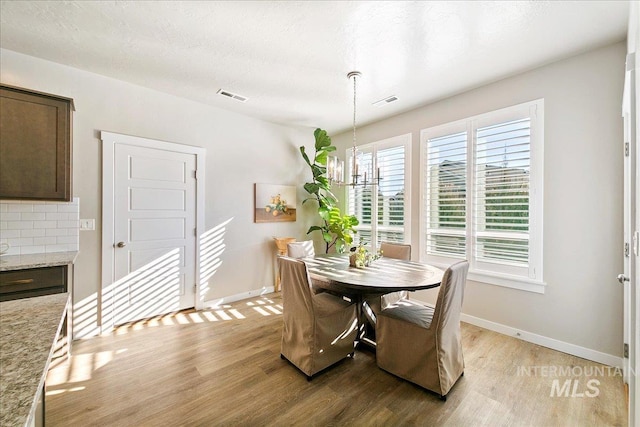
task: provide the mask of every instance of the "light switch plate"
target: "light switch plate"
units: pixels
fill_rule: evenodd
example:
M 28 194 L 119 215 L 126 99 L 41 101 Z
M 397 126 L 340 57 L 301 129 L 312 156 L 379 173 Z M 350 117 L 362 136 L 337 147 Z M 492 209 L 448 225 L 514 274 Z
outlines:
M 95 219 L 80 219 L 80 230 L 86 231 L 90 231 L 95 230 Z

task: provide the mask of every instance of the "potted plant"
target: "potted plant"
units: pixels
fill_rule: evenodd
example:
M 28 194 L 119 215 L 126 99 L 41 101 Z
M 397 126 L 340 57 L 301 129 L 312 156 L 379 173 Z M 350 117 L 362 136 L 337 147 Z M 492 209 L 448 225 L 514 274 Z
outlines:
M 353 241 L 353 235 L 356 231 L 352 228 L 360 223 L 354 215 L 343 215 L 337 205 L 338 200 L 331 190 L 331 185 L 326 176 L 328 153 L 335 151 L 336 147 L 331 144 L 331 140 L 326 131 L 318 128 L 314 132 L 315 141 L 313 162 L 307 154 L 304 146 L 299 147 L 302 156 L 312 172 L 312 181 L 304 184 L 304 189 L 310 196 L 302 202 L 304 203 L 311 200 L 318 203 L 318 212 L 323 224 L 310 227 L 307 234 L 317 231 L 321 232 L 326 246 L 326 254 L 334 247 L 337 253 L 342 253 Z

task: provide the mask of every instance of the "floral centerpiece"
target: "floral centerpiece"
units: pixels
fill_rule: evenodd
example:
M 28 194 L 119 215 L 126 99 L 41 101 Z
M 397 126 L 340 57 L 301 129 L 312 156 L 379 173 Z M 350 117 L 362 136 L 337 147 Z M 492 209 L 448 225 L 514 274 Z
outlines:
M 358 268 L 362 268 L 367 267 L 376 260 L 382 257 L 382 251 L 372 253 L 367 250 L 361 242 L 357 247 L 351 249 L 352 253 L 349 258 L 350 262 L 350 266 Z

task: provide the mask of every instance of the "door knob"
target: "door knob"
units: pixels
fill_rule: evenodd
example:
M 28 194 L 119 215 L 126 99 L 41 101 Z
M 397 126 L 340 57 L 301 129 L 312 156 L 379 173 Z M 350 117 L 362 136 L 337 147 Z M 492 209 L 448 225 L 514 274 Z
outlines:
M 118 242 L 117 245 L 118 248 L 122 248 L 126 246 L 126 243 L 121 241 L 122 242 Z
M 623 274 L 619 274 L 617 277 L 617 280 L 622 284 L 624 284 L 624 282 L 629 282 L 629 278 L 627 277 Z

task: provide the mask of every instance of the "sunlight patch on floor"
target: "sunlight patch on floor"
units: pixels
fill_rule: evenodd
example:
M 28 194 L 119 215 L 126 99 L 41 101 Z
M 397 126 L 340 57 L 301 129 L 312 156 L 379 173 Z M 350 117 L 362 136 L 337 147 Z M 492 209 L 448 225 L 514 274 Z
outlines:
M 119 335 L 127 334 L 132 332 L 154 327 L 183 325 L 194 324 L 203 324 L 209 322 L 243 320 L 247 318 L 248 313 L 244 312 L 243 307 L 234 308 L 230 303 L 199 311 L 188 310 L 173 312 L 124 324 L 114 328 L 114 334 Z M 265 297 L 262 297 L 245 302 L 246 308 L 259 313 L 263 316 L 281 315 L 283 309 L 282 304 L 276 304 L 274 300 Z
M 271 314 L 266 310 L 261 307 L 253 307 L 253 309 L 264 316 L 270 316 Z

